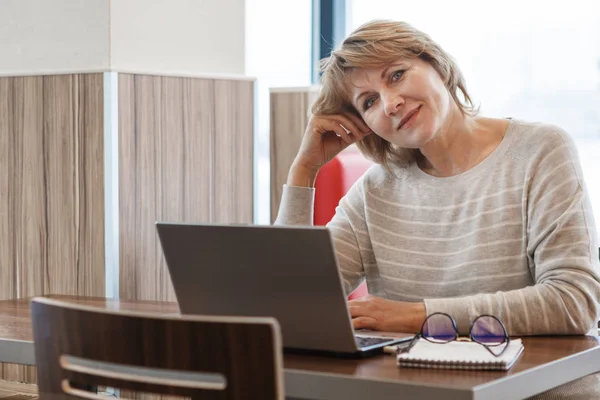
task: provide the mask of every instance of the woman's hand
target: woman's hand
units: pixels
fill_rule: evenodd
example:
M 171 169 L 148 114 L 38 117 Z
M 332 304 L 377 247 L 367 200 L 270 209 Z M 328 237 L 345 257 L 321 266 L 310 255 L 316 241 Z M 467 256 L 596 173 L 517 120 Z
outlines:
M 417 333 L 420 329 L 426 317 L 426 311 L 424 303 L 416 303 L 393 301 L 370 295 L 359 299 L 349 301 L 348 303 L 353 325 L 355 329 L 367 329 L 381 331 L 394 332 Z
M 309 121 L 298 152 L 290 170 L 287 184 L 294 186 L 313 186 L 317 174 L 320 168 L 332 159 L 340 152 L 352 144 L 361 140 L 371 132 L 367 125 L 359 118 L 351 114 L 340 114 L 336 115 L 313 115 Z

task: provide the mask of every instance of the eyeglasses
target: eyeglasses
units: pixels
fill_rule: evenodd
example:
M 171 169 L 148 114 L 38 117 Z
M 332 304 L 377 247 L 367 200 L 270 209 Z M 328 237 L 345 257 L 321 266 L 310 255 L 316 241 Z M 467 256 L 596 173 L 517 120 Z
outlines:
M 408 353 L 421 337 L 422 338 L 432 343 L 444 344 L 453 341 L 470 341 L 478 343 L 496 357 L 501 356 L 509 346 L 510 339 L 504 326 L 500 320 L 494 316 L 490 315 L 482 315 L 476 318 L 472 323 L 470 328 L 468 337 L 459 337 L 457 325 L 455 321 L 450 315 L 443 313 L 433 313 L 426 318 L 419 332 L 412 340 L 409 345 L 404 347 L 398 346 L 397 354 Z

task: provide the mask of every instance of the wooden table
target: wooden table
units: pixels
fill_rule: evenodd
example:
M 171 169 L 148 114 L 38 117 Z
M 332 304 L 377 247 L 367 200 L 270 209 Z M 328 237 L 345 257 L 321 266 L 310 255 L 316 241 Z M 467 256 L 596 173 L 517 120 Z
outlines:
M 522 338 L 526 350 L 509 372 L 412 369 L 396 367 L 394 356 L 383 355 L 361 360 L 353 360 L 316 356 L 289 354 L 284 355 L 286 396 L 311 399 L 394 399 L 411 398 L 430 399 L 436 398 L 453 399 L 511 399 L 527 397 L 590 374 L 600 371 L 600 338 L 592 336 L 571 336 L 567 337 L 540 337 Z M 0 362 L 35 365 L 28 299 L 0 301 Z M 138 301 L 122 301 L 97 298 L 82 298 L 62 296 L 53 297 L 71 302 L 104 308 L 163 313 L 178 313 L 177 303 Z

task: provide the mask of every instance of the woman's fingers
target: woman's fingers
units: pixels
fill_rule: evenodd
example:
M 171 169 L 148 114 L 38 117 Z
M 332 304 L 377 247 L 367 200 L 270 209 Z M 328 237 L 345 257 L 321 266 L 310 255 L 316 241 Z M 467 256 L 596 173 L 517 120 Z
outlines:
M 341 139 L 348 144 L 351 144 L 359 140 L 361 140 L 372 132 L 366 124 L 359 118 L 351 114 L 339 114 L 335 115 L 321 116 L 319 119 L 319 125 L 322 134 L 326 132 L 333 132 Z
M 364 307 L 375 302 L 378 298 L 377 297 L 370 294 L 366 296 L 361 298 L 350 300 L 348 301 L 348 305 L 351 306 L 359 306 Z
M 346 117 L 347 116 L 343 116 L 337 115 L 339 116 L 335 116 L 336 120 L 338 121 L 341 126 L 343 126 L 349 136 L 353 138 L 356 141 L 361 140 L 370 133 L 370 130 L 365 131 L 364 129 L 359 126 L 356 122 L 351 119 Z
M 345 117 L 351 120 L 358 129 L 362 132 L 363 136 L 363 137 L 371 133 L 371 130 L 365 122 L 360 118 L 353 114 L 349 113 L 343 115 L 345 116 Z
M 352 321 L 354 329 L 364 329 L 377 330 L 378 326 L 377 322 L 378 321 L 373 318 L 367 317 L 356 317 L 358 318 L 353 318 Z
M 343 126 L 337 121 L 333 119 L 324 119 L 320 121 L 318 126 L 321 134 L 328 132 L 334 132 L 336 136 L 348 144 L 354 143 L 354 138 L 351 137 L 348 129 Z
M 349 305 L 348 307 L 351 317 L 357 317 L 367 315 L 368 313 L 367 309 L 365 307 L 358 305 Z
M 351 144 L 355 141 L 355 139 L 352 135 L 351 131 L 342 124 L 337 125 L 341 128 L 341 132 L 337 130 L 335 131 L 337 136 L 346 142 L 346 143 Z
M 363 134 L 351 120 L 347 119 L 339 115 L 335 115 L 334 119 L 342 128 L 348 137 L 352 137 L 353 141 L 358 140 L 362 140 Z
M 424 303 L 410 303 L 390 300 L 371 295 L 369 295 L 363 298 L 348 301 L 348 308 L 355 327 L 378 330 L 404 332 L 418 332 L 426 317 L 426 311 Z
M 351 316 L 355 316 L 372 315 L 373 313 L 378 311 L 378 307 L 373 302 L 368 300 L 368 297 L 363 299 L 357 299 L 348 301 L 348 308 Z
M 355 329 L 365 329 L 380 330 L 382 322 L 380 310 L 376 307 L 377 298 L 373 296 L 368 296 L 363 298 L 348 301 L 348 307 L 352 320 L 353 325 Z

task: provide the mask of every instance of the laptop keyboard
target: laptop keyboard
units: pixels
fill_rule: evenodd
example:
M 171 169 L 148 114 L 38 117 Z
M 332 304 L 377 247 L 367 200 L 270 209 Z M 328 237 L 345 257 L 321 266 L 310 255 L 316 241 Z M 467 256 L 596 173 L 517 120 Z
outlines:
M 355 340 L 358 348 L 363 348 L 391 341 L 391 339 L 389 338 L 373 337 L 355 336 Z

